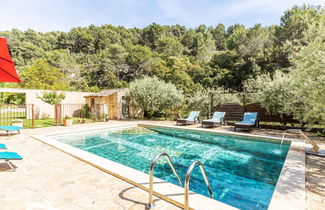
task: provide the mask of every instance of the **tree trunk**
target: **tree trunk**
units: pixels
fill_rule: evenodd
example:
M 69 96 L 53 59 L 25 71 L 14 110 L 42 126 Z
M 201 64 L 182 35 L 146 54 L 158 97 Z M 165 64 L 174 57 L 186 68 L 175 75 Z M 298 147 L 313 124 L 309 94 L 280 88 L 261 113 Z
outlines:
M 152 113 L 151 113 L 146 110 L 144 110 L 144 118 L 151 119 L 152 117 Z

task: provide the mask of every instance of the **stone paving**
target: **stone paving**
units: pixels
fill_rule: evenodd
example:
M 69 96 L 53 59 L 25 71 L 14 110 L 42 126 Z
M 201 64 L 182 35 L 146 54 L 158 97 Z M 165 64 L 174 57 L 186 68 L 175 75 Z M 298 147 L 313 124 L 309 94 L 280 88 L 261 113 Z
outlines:
M 0 142 L 6 144 L 9 151 L 14 151 L 22 155 L 25 159 L 21 160 L 12 161 L 17 168 L 15 172 L 8 172 L 8 167 L 6 163 L 0 162 L 0 168 L 1 177 L 0 188 L 1 210 L 12 209 L 18 210 L 23 209 L 98 209 L 145 209 L 145 205 L 147 201 L 148 193 L 132 185 L 87 164 L 33 138 L 30 135 L 61 131 L 67 131 L 76 128 L 94 128 L 107 125 L 111 126 L 116 125 L 121 125 L 136 121 L 111 121 L 107 123 L 98 123 L 78 125 L 74 125 L 71 127 L 54 127 L 31 129 L 23 130 L 21 135 L 13 135 L 9 137 L 2 133 L 0 135 Z M 325 208 L 325 158 L 307 155 L 306 158 L 306 180 L 307 202 L 308 209 L 316 210 Z M 161 199 L 155 198 L 156 209 L 171 210 L 179 208 Z M 262 130 L 253 131 L 252 133 L 276 136 L 282 136 L 282 132 L 275 130 Z M 325 138 L 317 138 L 312 136 L 324 150 L 325 146 Z M 164 124 L 174 124 L 174 122 L 166 121 L 147 121 L 145 122 Z M 232 130 L 232 126 L 224 126 L 216 129 Z M 193 125 L 189 127 L 200 127 L 197 125 Z
M 324 210 L 325 208 L 325 158 L 311 155 L 307 155 L 306 158 L 306 178 L 307 200 L 307 204 L 310 210 Z M 315 137 L 313 138 L 324 151 L 325 148 L 325 138 L 317 138 Z
M 0 193 L 0 210 L 11 210 L 58 209 L 74 210 L 76 209 L 117 210 L 128 209 L 133 210 L 144 209 L 148 198 L 148 193 L 132 185 L 102 171 L 88 164 L 60 151 L 33 138 L 30 135 L 50 132 L 58 130 L 68 130 L 72 128 L 60 127 L 50 127 L 31 130 L 23 130 L 21 135 L 15 135 L 8 137 L 4 135 L 0 136 L 0 141 L 6 144 L 9 151 L 14 151 L 20 154 L 24 159 L 11 162 L 17 167 L 15 172 L 7 172 L 8 167 L 5 163 L 1 163 L 0 168 L 1 172 Z M 175 206 L 163 200 L 155 198 L 155 204 L 158 209 L 169 210 L 180 209 Z M 72 126 L 77 127 L 83 126 L 88 127 L 98 127 L 94 124 Z M 116 124 L 120 122 L 109 122 L 110 125 Z

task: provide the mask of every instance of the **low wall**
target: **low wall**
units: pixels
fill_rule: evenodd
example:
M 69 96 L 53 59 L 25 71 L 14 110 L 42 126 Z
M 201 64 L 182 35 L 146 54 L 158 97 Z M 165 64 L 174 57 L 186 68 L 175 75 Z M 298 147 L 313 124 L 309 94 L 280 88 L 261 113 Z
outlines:
M 26 95 L 26 99 L 25 103 L 28 104 L 34 104 L 34 112 L 35 114 L 39 113 L 39 117 L 47 115 L 50 118 L 54 118 L 54 106 L 46 103 L 39 99 L 38 97 L 43 95 L 42 94 L 45 92 L 52 92 L 48 90 L 28 89 L 24 89 L 4 88 L 0 88 L 0 92 L 13 93 L 25 93 Z M 87 92 L 65 91 L 57 91 L 57 92 L 66 94 L 65 95 L 65 99 L 60 103 L 69 104 L 84 104 L 85 100 L 84 96 L 86 96 L 90 94 L 92 94 L 92 92 Z M 67 115 L 72 115 L 74 111 L 72 109 L 71 113 L 67 113 Z M 32 116 L 28 112 L 27 116 Z

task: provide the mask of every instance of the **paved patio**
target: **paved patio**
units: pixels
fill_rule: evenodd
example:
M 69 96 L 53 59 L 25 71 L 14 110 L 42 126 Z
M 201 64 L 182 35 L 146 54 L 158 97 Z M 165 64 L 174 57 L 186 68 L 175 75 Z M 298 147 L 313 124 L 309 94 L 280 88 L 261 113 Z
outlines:
M 4 163 L 0 163 L 0 168 L 2 180 L 0 184 L 0 195 L 1 209 L 93 209 L 144 209 L 147 202 L 148 193 L 132 185 L 102 171 L 87 164 L 33 138 L 30 135 L 69 130 L 76 128 L 97 128 L 98 126 L 113 125 L 121 125 L 130 123 L 130 121 L 111 121 L 107 123 L 100 123 L 77 125 L 70 127 L 53 127 L 23 130 L 21 135 L 14 135 L 9 137 L 5 135 L 0 135 L 0 142 L 7 144 L 8 151 L 14 151 L 22 155 L 24 159 L 20 161 L 12 161 L 17 168 L 15 172 L 7 172 L 8 166 Z M 309 209 L 318 210 L 325 206 L 325 158 L 313 156 L 307 156 L 306 161 L 306 178 L 307 204 Z M 179 209 L 179 208 L 165 201 L 156 198 L 155 203 L 158 209 Z M 281 131 L 269 130 L 252 131 L 257 134 L 264 134 L 276 136 L 282 136 Z M 324 138 L 314 138 L 320 143 L 321 147 L 325 148 L 325 142 Z M 152 121 L 149 123 L 170 124 L 174 124 L 174 122 L 164 121 Z M 221 129 L 229 130 L 233 128 L 231 127 L 216 128 Z M 198 125 L 193 125 L 190 127 L 198 127 Z

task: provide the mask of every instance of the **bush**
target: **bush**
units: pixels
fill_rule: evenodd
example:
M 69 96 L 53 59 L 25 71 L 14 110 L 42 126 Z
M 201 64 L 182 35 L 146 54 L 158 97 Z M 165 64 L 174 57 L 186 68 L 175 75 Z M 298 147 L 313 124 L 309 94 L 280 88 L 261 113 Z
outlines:
M 90 118 L 90 111 L 91 111 L 89 106 L 87 104 L 83 106 L 81 110 L 81 116 L 84 118 Z
M 144 117 L 150 118 L 156 113 L 163 113 L 176 107 L 181 105 L 183 100 L 183 95 L 181 91 L 177 89 L 174 84 L 164 82 L 164 81 L 160 80 L 156 77 L 144 77 L 146 78 L 136 80 L 130 83 L 130 87 L 126 93 L 126 99 L 130 106 L 140 109 L 143 113 Z
M 25 104 L 25 93 L 0 93 L 0 104 Z

